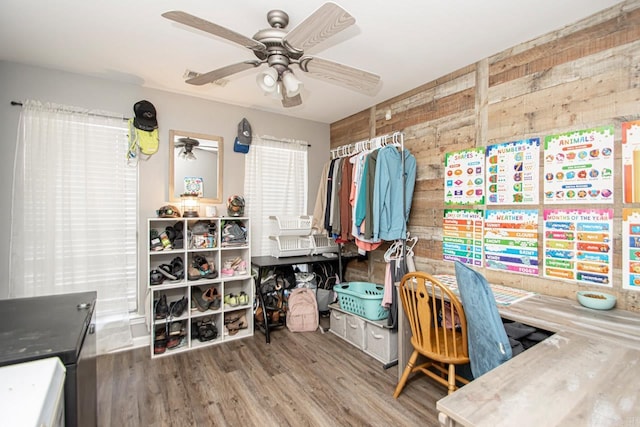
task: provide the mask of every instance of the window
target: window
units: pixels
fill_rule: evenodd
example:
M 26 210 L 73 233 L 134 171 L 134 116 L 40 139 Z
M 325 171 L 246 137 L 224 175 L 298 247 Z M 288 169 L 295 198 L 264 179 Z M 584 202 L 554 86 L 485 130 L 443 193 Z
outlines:
M 308 181 L 307 144 L 296 141 L 277 141 L 254 137 L 245 161 L 245 184 L 246 214 L 251 220 L 251 236 L 252 254 L 256 256 L 271 255 L 271 242 L 269 238 L 271 223 L 268 216 L 285 215 L 303 215 L 307 214 Z
M 11 235 L 10 297 L 24 297 L 97 290 L 98 347 L 100 352 L 102 340 L 110 338 L 108 333 L 100 333 L 101 327 L 119 322 L 129 330 L 129 312 L 137 309 L 137 169 L 127 165 L 128 129 L 126 121 L 67 107 L 29 101 L 24 104 L 20 119 L 15 161 Z M 103 343 L 102 350 L 128 344 L 119 331 L 117 342 Z

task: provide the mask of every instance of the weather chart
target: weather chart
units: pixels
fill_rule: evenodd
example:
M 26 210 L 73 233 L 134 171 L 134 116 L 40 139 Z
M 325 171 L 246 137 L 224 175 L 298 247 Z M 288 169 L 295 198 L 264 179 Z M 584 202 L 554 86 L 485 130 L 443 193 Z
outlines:
M 484 229 L 484 254 L 486 267 L 490 269 L 507 271 L 537 276 L 539 271 L 538 264 L 538 210 L 487 210 L 485 214 Z
M 445 209 L 443 223 L 443 259 L 449 261 L 459 261 L 465 264 L 482 267 L 482 246 L 483 214 L 483 210 L 465 209 Z
M 539 204 L 539 186 L 538 182 L 539 172 L 539 160 L 540 138 L 510 142 L 489 146 L 486 150 L 486 172 L 487 180 L 486 185 L 487 205 L 500 204 Z
M 545 137 L 544 158 L 544 204 L 572 203 L 613 203 L 614 175 L 614 126 L 605 126 L 597 128 L 550 136 Z
M 623 250 L 623 288 L 633 290 L 640 291 L 640 209 L 624 208 L 622 220 L 623 222 L 622 232 Z
M 550 278 L 572 280 L 585 284 L 591 284 L 612 287 L 612 256 L 613 252 L 612 243 L 613 209 L 583 209 L 563 210 L 544 210 L 544 276 Z
M 485 152 L 484 148 L 472 149 L 445 154 L 445 204 L 462 204 L 466 205 L 479 204 L 484 204 L 484 172 Z

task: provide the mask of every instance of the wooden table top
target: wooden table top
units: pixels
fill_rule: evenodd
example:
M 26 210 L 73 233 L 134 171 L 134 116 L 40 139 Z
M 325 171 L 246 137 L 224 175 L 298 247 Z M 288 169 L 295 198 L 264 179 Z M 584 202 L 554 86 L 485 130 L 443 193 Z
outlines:
M 498 308 L 503 317 L 555 332 L 553 336 L 520 354 L 436 403 L 440 412 L 442 425 L 453 426 L 583 426 L 587 425 L 608 426 L 640 425 L 640 410 L 636 380 L 640 375 L 640 314 L 618 309 L 603 311 L 582 307 L 577 301 L 542 295 L 536 295 L 516 303 Z

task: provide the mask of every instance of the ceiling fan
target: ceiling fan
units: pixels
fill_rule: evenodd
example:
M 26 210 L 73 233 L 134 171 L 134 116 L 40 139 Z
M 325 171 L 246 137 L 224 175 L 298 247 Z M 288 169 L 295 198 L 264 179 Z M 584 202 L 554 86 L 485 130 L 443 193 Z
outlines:
M 166 19 L 221 37 L 250 49 L 257 58 L 230 65 L 186 79 L 187 84 L 202 85 L 214 82 L 228 76 L 265 64 L 269 67 L 257 75 L 257 84 L 266 92 L 280 97 L 284 107 L 293 107 L 302 104 L 300 93 L 302 85 L 289 66 L 296 64 L 301 71 L 313 77 L 368 95 L 374 95 L 379 87 L 380 77 L 372 73 L 327 60 L 303 54 L 305 51 L 354 24 L 356 19 L 335 3 L 327 2 L 290 31 L 285 29 L 289 22 L 289 16 L 283 10 L 272 10 L 267 13 L 267 20 L 271 28 L 260 30 L 251 38 L 244 36 L 229 29 L 182 11 L 170 11 L 162 14 Z

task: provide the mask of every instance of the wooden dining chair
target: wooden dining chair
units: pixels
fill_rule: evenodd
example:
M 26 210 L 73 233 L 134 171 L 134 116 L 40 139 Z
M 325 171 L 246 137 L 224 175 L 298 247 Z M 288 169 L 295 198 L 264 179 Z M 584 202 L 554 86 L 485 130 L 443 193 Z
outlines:
M 397 398 L 402 391 L 410 375 L 415 372 L 421 372 L 447 387 L 449 395 L 458 388 L 458 383 L 467 384 L 468 380 L 456 374 L 456 365 L 469 364 L 466 317 L 461 303 L 454 293 L 445 285 L 430 275 L 422 272 L 411 272 L 404 276 L 399 286 L 399 292 L 405 314 L 411 327 L 413 351 L 394 392 L 394 398 Z M 426 362 L 416 365 L 419 355 L 427 358 Z

